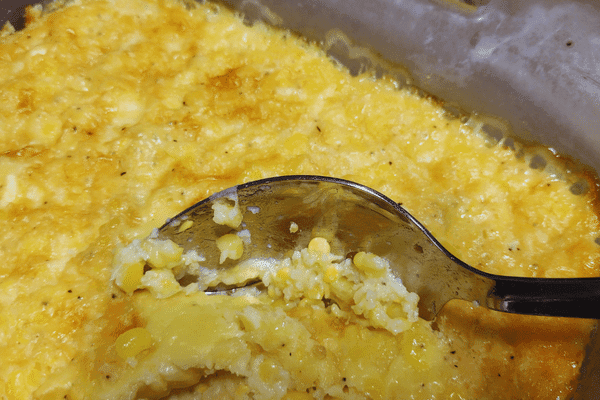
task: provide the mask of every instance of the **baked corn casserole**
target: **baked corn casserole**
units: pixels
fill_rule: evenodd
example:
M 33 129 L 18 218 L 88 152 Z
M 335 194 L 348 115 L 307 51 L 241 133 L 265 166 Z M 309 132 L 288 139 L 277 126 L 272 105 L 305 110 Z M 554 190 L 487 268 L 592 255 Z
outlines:
M 477 121 L 449 117 L 438 102 L 368 73 L 355 76 L 327 57 L 322 49 L 292 34 L 259 24 L 246 26 L 238 15 L 219 5 L 167 0 L 76 0 L 27 10 L 28 25 L 17 33 L 7 24 L 0 35 L 0 397 L 4 399 L 228 399 L 567 399 L 573 394 L 594 321 L 501 314 L 461 301 L 449 302 L 433 324 L 416 316 L 417 297 L 389 275 L 388 262 L 376 254 L 358 253 L 351 259 L 332 252 L 326 239 L 315 237 L 305 249 L 290 249 L 289 258 L 243 261 L 225 277 L 218 277 L 200 254 L 156 238 L 155 231 L 168 218 L 215 192 L 237 184 L 277 175 L 304 174 L 335 176 L 368 185 L 398 202 L 424 224 L 453 254 L 475 267 L 496 274 L 536 277 L 598 277 L 600 257 L 598 207 L 594 181 L 583 194 L 573 188 L 578 179 L 560 159 L 549 154 L 541 167 L 532 169 L 534 153 L 508 141 L 493 142 L 482 133 Z M 208 295 L 202 290 L 215 279 L 235 281 L 248 272 L 261 279 L 265 289 L 247 288 L 230 295 Z M 234 234 L 217 242 L 223 259 L 238 259 L 248 238 Z M 215 223 L 239 226 L 242 216 L 234 209 L 215 210 Z M 308 228 L 292 224 L 290 232 Z

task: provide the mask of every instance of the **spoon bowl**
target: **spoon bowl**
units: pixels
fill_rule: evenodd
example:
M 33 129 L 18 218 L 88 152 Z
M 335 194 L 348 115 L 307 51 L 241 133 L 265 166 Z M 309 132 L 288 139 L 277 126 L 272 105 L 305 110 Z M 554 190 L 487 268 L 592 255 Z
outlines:
M 530 278 L 512 277 L 489 274 L 471 267 L 448 252 L 419 221 L 398 204 L 379 192 L 357 183 L 337 178 L 307 175 L 291 175 L 264 179 L 239 185 L 217 193 L 189 208 L 166 222 L 159 230 L 159 238 L 172 240 L 186 250 L 196 249 L 206 260 L 205 265 L 217 268 L 229 268 L 248 258 L 282 258 L 287 251 L 305 248 L 314 236 L 325 237 L 330 242 L 332 253 L 350 256 L 360 251 L 371 252 L 387 259 L 395 276 L 400 279 L 407 289 L 419 295 L 419 317 L 432 321 L 445 304 L 451 299 L 462 299 L 498 311 L 523 314 L 585 318 L 600 318 L 600 278 Z M 249 237 L 241 259 L 220 262 L 220 252 L 216 245 L 216 239 L 233 231 L 244 231 L 242 236 Z M 213 205 L 219 200 L 237 204 L 243 214 L 243 223 L 236 229 L 214 223 Z M 295 224 L 300 228 L 296 232 L 289 228 Z M 181 229 L 183 222 L 187 229 Z

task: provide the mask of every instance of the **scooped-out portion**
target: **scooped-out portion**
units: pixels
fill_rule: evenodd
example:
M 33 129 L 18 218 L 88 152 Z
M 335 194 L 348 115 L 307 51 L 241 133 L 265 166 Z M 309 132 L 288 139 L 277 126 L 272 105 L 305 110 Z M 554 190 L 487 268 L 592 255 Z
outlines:
M 482 133 L 476 118 L 454 118 L 439 102 L 370 73 L 353 76 L 316 45 L 288 32 L 258 23 L 250 26 L 223 5 L 175 0 L 74 0 L 28 9 L 28 26 L 16 33 L 8 26 L 0 32 L 0 366 L 0 398 L 17 399 L 208 399 L 391 398 L 408 399 L 569 399 L 575 389 L 594 321 L 506 315 L 459 301 L 448 303 L 433 325 L 416 316 L 416 297 L 389 275 L 387 262 L 376 254 L 336 254 L 336 244 L 319 233 L 308 235 L 315 240 L 276 259 L 243 260 L 251 236 L 243 230 L 243 216 L 260 210 L 240 209 L 233 198 L 215 207 L 215 222 L 224 233 L 214 244 L 222 258 L 208 266 L 200 249 L 186 251 L 152 233 L 168 219 L 212 194 L 241 183 L 281 175 L 327 175 L 365 184 L 398 202 L 427 227 L 454 255 L 475 267 L 494 274 L 543 277 L 600 276 L 600 230 L 596 181 L 574 173 L 572 166 L 546 149 L 522 146 L 518 141 L 494 140 Z M 207 294 L 209 290 L 243 282 L 249 286 L 229 294 Z M 309 227 L 295 216 L 288 235 L 306 234 Z M 238 266 L 223 273 L 218 267 L 233 263 Z M 180 230 L 188 229 L 192 221 L 181 221 Z
M 450 380 L 444 358 L 448 351 L 448 342 L 417 316 L 418 295 L 407 291 L 400 281 L 392 276 L 388 262 L 374 254 L 359 252 L 351 259 L 332 254 L 326 238 L 314 237 L 305 249 L 293 251 L 283 259 L 248 259 L 231 269 L 220 270 L 201 266 L 202 258 L 194 251 L 184 253 L 171 241 L 153 237 L 137 240 L 118 251 L 115 257 L 113 279 L 123 291 L 132 291 L 131 282 L 137 282 L 134 297 L 145 324 L 123 332 L 115 341 L 115 352 L 125 362 L 115 366 L 115 386 L 106 387 L 107 392 L 94 394 L 100 398 L 124 396 L 134 388 L 143 393 L 150 392 L 156 396 L 164 395 L 184 379 L 194 393 L 206 391 L 205 396 L 216 396 L 225 381 L 237 385 L 235 391 L 226 393 L 236 398 L 283 398 L 292 394 L 309 398 L 388 398 L 400 395 L 444 396 L 459 388 L 435 385 L 422 386 L 436 369 L 440 376 Z M 236 289 L 233 294 L 206 294 L 201 290 L 221 284 L 244 287 L 244 283 L 259 279 L 262 285 Z M 198 276 L 197 281 L 182 287 L 177 280 L 189 275 Z M 230 378 L 222 378 L 217 385 L 206 378 L 224 374 Z M 375 353 L 368 357 L 366 351 Z

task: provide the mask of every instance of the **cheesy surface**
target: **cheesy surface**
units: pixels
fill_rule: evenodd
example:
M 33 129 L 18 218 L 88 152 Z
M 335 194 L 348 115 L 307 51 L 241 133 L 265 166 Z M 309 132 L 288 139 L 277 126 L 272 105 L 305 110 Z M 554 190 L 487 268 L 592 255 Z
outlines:
M 292 35 L 259 25 L 248 27 L 227 10 L 210 3 L 198 6 L 163 0 L 78 0 L 42 17 L 36 9 L 29 10 L 30 25 L 23 30 L 0 37 L 0 291 L 0 397 L 12 399 L 71 398 L 144 398 L 169 395 L 173 398 L 309 398 L 322 396 L 325 385 L 315 386 L 318 377 L 347 388 L 334 397 L 466 398 L 566 398 L 572 393 L 592 325 L 591 321 L 517 316 L 490 312 L 461 302 L 450 302 L 434 327 L 420 320 L 399 334 L 358 324 L 345 325 L 319 301 L 290 309 L 250 304 L 247 296 L 224 297 L 190 293 L 172 284 L 173 293 L 159 297 L 167 275 L 144 278 L 144 264 L 129 265 L 124 291 L 110 282 L 116 249 L 147 235 L 171 216 L 213 193 L 242 182 L 284 174 L 332 175 L 365 184 L 401 203 L 453 253 L 469 264 L 492 273 L 546 277 L 597 276 L 600 256 L 596 193 L 573 195 L 569 175 L 546 169 L 534 169 L 510 147 L 494 144 L 458 119 L 448 118 L 438 104 L 396 87 L 393 81 L 362 75 L 355 78 L 329 60 L 320 49 Z M 284 351 L 272 346 L 304 343 L 307 362 L 296 374 L 297 393 L 276 392 Z M 246 335 L 255 335 L 246 351 L 263 382 L 274 383 L 253 394 L 236 365 Z M 250 333 L 254 314 L 246 315 L 249 330 L 239 331 L 239 318 L 250 307 L 258 307 L 272 324 Z M 351 376 L 328 374 L 331 359 L 346 366 Z M 158 359 L 172 361 L 178 368 L 143 364 Z M 154 350 L 163 352 L 160 358 L 143 358 Z M 361 368 L 369 358 L 377 369 Z M 124 393 L 124 382 L 139 382 Z M 213 363 L 197 369 L 203 359 Z M 327 346 L 338 346 L 336 357 Z

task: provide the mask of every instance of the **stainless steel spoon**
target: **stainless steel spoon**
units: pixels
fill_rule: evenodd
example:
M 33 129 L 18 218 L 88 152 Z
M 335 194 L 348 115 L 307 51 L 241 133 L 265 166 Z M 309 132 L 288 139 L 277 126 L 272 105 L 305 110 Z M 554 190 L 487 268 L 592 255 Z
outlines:
M 317 235 L 326 237 L 332 245 L 332 252 L 352 256 L 353 252 L 363 251 L 372 252 L 389 260 L 394 273 L 409 290 L 420 295 L 419 315 L 426 320 L 433 320 L 447 301 L 454 299 L 466 300 L 493 310 L 521 314 L 589 318 L 600 318 L 600 278 L 526 278 L 492 275 L 473 268 L 450 254 L 417 220 L 398 204 L 377 191 L 356 183 L 331 177 L 297 175 L 271 178 L 247 183 L 224 190 L 194 205 L 168 221 L 159 231 L 159 237 L 171 239 L 186 250 L 197 249 L 206 259 L 206 265 L 225 269 L 249 258 L 281 257 L 290 250 L 306 247 L 311 238 Z M 247 229 L 252 243 L 246 246 L 241 260 L 219 263 L 220 254 L 214 240 L 234 229 L 213 222 L 213 203 L 222 198 L 237 199 L 243 214 L 243 225 L 236 230 Z M 194 221 L 190 229 L 182 230 L 180 224 L 187 220 Z M 300 227 L 294 234 L 289 230 L 293 221 Z

